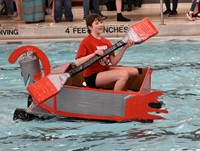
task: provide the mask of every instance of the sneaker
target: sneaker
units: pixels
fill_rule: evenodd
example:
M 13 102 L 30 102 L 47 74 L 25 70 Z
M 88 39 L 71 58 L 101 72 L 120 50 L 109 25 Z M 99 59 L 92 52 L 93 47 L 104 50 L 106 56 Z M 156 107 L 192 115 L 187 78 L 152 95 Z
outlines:
M 128 22 L 132 20 L 129 19 L 124 17 L 121 13 L 117 13 L 117 21 Z
M 55 23 L 59 23 L 61 21 L 59 20 L 54 20 Z
M 69 18 L 65 20 L 68 22 L 73 22 L 73 18 Z
M 168 16 L 168 17 L 172 17 L 177 15 L 178 14 L 177 11 L 171 11 Z
M 192 17 L 193 13 L 186 13 L 186 15 L 190 21 L 194 21 L 195 19 Z
M 128 6 L 127 12 L 128 10 L 128 12 L 132 11 L 132 6 Z
M 171 13 L 171 10 L 167 10 L 163 12 L 163 15 L 166 15 Z
M 102 20 L 108 19 L 107 18 L 107 16 L 104 16 L 104 15 L 100 13 L 101 14 L 99 14 Z
M 67 22 L 73 22 L 73 19 L 69 19 L 67 20 L 65 21 Z
M 198 13 L 193 14 L 192 12 L 192 17 L 198 17 Z
M 13 14 L 8 13 L 7 16 L 9 17 L 13 17 Z
M 17 15 L 17 13 L 15 12 L 11 14 L 9 12 L 7 16 L 10 17 L 16 17 Z
M 196 13 L 195 16 L 196 14 L 196 19 L 199 20 L 200 20 L 200 13 Z

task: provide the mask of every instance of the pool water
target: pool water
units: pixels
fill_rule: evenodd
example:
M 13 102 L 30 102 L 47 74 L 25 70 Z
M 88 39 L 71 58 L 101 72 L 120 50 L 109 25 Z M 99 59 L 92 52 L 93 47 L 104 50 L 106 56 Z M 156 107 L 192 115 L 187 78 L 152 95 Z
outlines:
M 165 103 L 164 108 L 168 108 L 169 114 L 164 115 L 168 120 L 159 120 L 152 123 L 129 122 L 125 123 L 107 123 L 86 121 L 72 120 L 69 121 L 65 119 L 60 120 L 56 119 L 41 121 L 33 121 L 25 122 L 12 120 L 14 110 L 17 108 L 26 108 L 27 94 L 21 75 L 18 62 L 12 65 L 8 63 L 7 59 L 12 51 L 18 47 L 30 43 L 20 44 L 1 44 L 0 51 L 0 100 L 1 106 L 0 111 L 0 151 L 13 151 L 11 150 L 30 151 L 40 150 L 49 151 L 115 151 L 129 151 L 144 150 L 153 151 L 157 150 L 176 151 L 174 150 L 200 151 L 200 60 L 200 51 L 199 49 L 200 41 L 190 40 L 179 40 L 175 39 L 167 40 L 160 40 L 152 39 L 140 45 L 136 45 L 127 50 L 120 63 L 123 65 L 130 65 L 134 66 L 151 67 L 154 71 L 152 75 L 152 90 L 159 90 L 164 92 L 165 96 L 159 99 Z M 73 62 L 79 42 L 39 42 L 31 43 L 44 51 L 50 60 L 52 67 L 67 62 Z

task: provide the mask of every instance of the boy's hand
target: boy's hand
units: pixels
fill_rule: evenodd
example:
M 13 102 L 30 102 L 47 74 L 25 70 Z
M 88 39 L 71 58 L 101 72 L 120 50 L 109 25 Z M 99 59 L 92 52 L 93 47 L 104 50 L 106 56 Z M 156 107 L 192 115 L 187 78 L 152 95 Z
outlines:
M 127 49 L 128 48 L 132 46 L 133 44 L 134 46 L 134 41 L 133 41 L 129 39 L 124 47 Z
M 96 51 L 95 49 L 95 53 L 94 51 L 95 55 L 97 55 L 103 56 L 104 55 L 104 51 L 101 49 L 97 49 Z

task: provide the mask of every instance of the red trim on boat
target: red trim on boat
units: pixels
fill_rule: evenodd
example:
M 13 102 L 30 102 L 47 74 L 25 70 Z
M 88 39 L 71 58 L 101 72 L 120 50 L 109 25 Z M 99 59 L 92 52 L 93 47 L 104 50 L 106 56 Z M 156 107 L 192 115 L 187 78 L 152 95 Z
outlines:
M 47 57 L 44 52 L 40 49 L 34 46 L 24 46 L 20 47 L 14 50 L 9 57 L 8 60 L 11 64 L 14 64 L 21 54 L 22 56 L 22 54 L 27 52 L 30 51 L 34 52 L 37 57 L 41 60 L 42 65 L 44 69 L 44 74 L 47 75 L 50 73 L 50 63 Z

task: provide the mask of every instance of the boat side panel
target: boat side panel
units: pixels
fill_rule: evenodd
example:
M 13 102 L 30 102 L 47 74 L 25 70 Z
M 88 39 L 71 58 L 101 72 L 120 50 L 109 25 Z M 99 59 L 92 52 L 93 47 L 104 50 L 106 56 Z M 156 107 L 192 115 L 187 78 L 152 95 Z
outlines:
M 150 93 L 151 87 L 151 81 L 152 69 L 148 68 L 147 69 L 146 74 L 145 74 L 143 82 L 141 86 L 140 91 L 141 94 L 145 94 Z
M 57 110 L 60 111 L 70 112 L 74 113 L 83 114 L 97 115 L 102 116 L 123 116 L 125 112 L 125 102 L 126 104 L 125 98 L 130 94 L 125 94 L 107 93 L 99 91 L 69 88 L 63 88 L 59 94 L 57 96 Z

